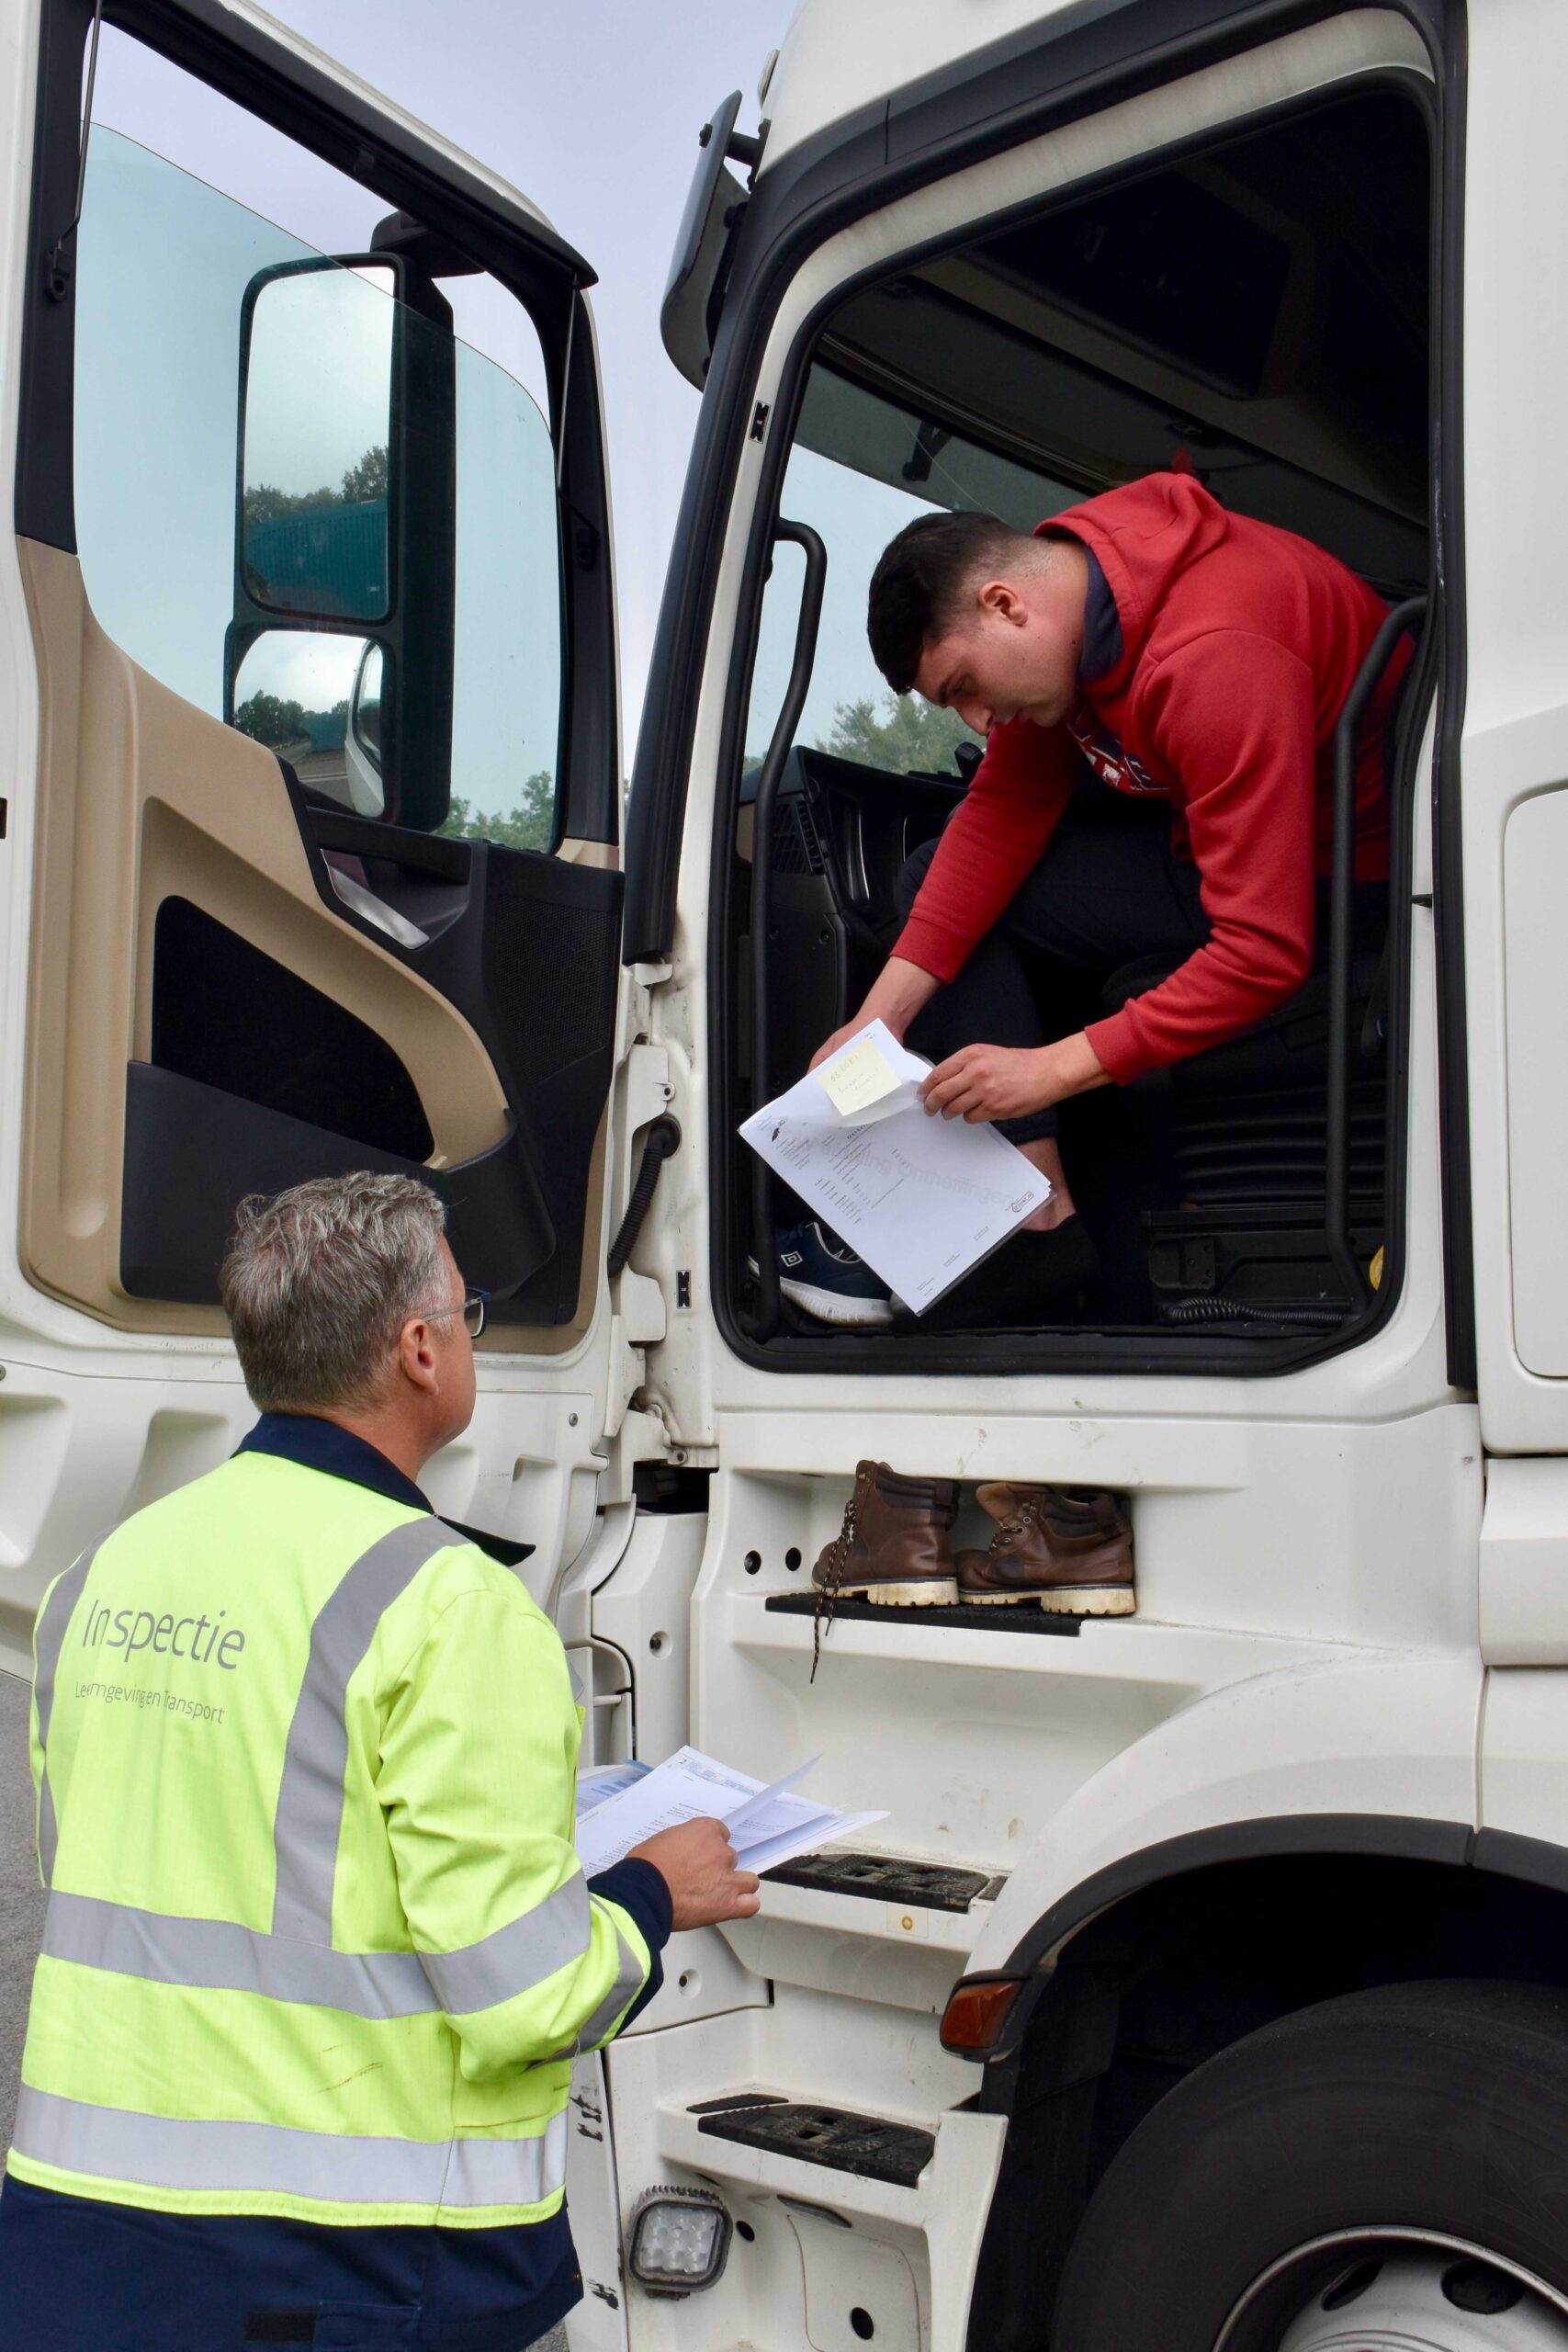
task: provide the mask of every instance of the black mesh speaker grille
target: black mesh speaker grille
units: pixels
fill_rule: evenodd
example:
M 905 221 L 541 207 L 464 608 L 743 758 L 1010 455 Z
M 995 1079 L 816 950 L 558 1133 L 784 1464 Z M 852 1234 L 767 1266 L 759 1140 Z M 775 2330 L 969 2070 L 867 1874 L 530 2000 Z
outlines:
M 520 1086 L 539 1083 L 580 1057 L 607 1044 L 613 1024 L 618 968 L 619 919 L 616 904 L 596 910 L 533 903 L 509 905 L 504 922 L 494 926 L 486 943 L 486 998 L 491 1015 L 506 1038 Z

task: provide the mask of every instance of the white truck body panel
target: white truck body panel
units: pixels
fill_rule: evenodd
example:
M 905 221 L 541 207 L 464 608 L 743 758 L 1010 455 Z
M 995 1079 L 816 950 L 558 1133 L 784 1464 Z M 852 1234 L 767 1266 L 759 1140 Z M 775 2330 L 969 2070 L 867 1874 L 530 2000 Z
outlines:
M 1046 1997 L 1066 1940 L 1176 1850 L 1314 1853 L 1314 1823 L 1366 1829 L 1365 1852 L 1443 1852 L 1568 1893 L 1568 1745 L 1557 1673 L 1568 1661 L 1568 1224 L 1561 1214 L 1568 1102 L 1560 1039 L 1568 847 L 1567 482 L 1559 465 L 1567 157 L 1555 120 L 1568 33 L 1545 0 L 1472 12 L 1464 132 L 1462 680 L 1463 919 L 1478 1381 L 1452 1378 L 1444 1257 L 1443 999 L 1434 824 L 1445 713 L 1428 712 L 1415 775 L 1400 1288 L 1392 1310 L 1362 1342 L 1263 1378 L 1210 1372 L 989 1369 L 945 1381 L 910 1363 L 795 1377 L 728 1345 L 716 1306 L 713 971 L 714 878 L 733 814 L 725 712 L 753 621 L 745 583 L 799 342 L 833 297 L 995 221 L 1172 148 L 1360 85 L 1436 85 L 1416 26 L 1393 7 L 1359 7 L 1203 64 L 913 186 L 824 235 L 797 259 L 750 362 L 710 615 L 691 662 L 693 719 L 674 930 L 666 960 L 622 972 L 605 1172 L 588 1240 L 602 1267 L 651 1122 L 672 1113 L 682 1131 L 625 1271 L 598 1277 L 586 1323 L 554 1352 L 484 1354 L 474 1427 L 428 1473 L 437 1509 L 536 1545 L 521 1573 L 560 1625 L 591 1717 L 585 1755 L 660 1757 L 688 1737 L 772 1780 L 818 1751 L 823 1802 L 886 1809 L 863 1853 L 986 1878 L 965 1908 L 770 1880 L 755 1920 L 674 1939 L 660 1997 L 610 2052 L 574 2075 L 571 2194 L 589 2296 L 568 2324 L 574 2352 L 844 2352 L 871 2335 L 897 2352 L 963 2352 L 1010 2126 L 985 2075 L 941 2044 L 936 2025 L 961 1978 L 1007 1973 L 1049 1917 L 1070 1926 L 1028 1964 Z M 32 1285 L 8 1243 L 0 1260 L 0 1664 L 26 1672 L 28 1623 L 47 1582 L 104 1526 L 222 1459 L 250 1419 L 232 1351 L 220 1336 L 118 1329 Z M 864 1459 L 964 1482 L 1046 1480 L 1115 1488 L 1134 1498 L 1138 1616 L 1039 1633 L 769 1609 L 805 1592 Z M 770 79 L 759 189 L 853 117 L 1023 36 L 1159 18 L 1151 0 L 804 0 Z M 10 537 L 0 550 L 0 731 L 15 782 L 0 857 L 0 992 L 21 1008 L 29 986 L 40 695 L 22 570 Z M 0 34 L 0 471 L 15 473 L 39 0 L 8 0 Z M 703 2110 L 750 2097 L 849 2109 L 931 2134 L 931 2162 L 912 2185 L 715 2134 Z M 715 2186 L 744 2234 L 714 2289 L 682 2303 L 649 2298 L 626 2275 L 623 2230 L 643 2190 Z M 26 1025 L 0 1019 L 0 1232 L 18 1231 Z M 409 131 L 420 127 L 259 9 L 227 7 Z M 649 1501 L 648 1466 L 671 1482 L 707 1473 L 707 1503 Z M 491 172 L 432 141 L 508 208 L 526 203 Z M 989 1532 L 967 1499 L 956 1543 Z M 83 1049 L 123 1061 L 126 1040 L 99 1036 Z

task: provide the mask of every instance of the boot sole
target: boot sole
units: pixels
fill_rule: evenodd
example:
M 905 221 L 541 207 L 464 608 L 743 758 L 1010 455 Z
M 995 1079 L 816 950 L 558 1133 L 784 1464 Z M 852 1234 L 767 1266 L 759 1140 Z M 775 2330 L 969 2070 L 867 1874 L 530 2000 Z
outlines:
M 1134 1615 L 1137 1605 L 1134 1588 L 1055 1588 L 1050 1590 L 997 1594 L 959 1591 L 960 1605 L 995 1607 L 1034 1605 L 1048 1612 L 1106 1617 Z
M 837 1597 L 863 1599 L 874 1605 L 892 1607 L 900 1606 L 925 1607 L 955 1605 L 958 1598 L 956 1584 L 951 1580 L 931 1579 L 914 1582 L 888 1582 L 873 1585 L 846 1583 L 837 1587 Z

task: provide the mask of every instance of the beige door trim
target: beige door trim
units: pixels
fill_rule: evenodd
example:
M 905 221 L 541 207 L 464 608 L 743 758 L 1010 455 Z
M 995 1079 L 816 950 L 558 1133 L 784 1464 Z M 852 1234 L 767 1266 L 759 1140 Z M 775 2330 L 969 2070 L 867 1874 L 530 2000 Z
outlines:
M 120 1329 L 221 1331 L 218 1310 L 129 1299 L 118 1283 L 119 1228 L 127 1062 L 150 1056 L 153 922 L 165 897 L 184 896 L 356 1015 L 400 1056 L 420 1095 L 434 1138 L 434 1167 L 472 1158 L 503 1138 L 508 1106 L 490 1057 L 468 1022 L 423 978 L 332 911 L 318 894 L 278 765 L 271 753 L 187 703 L 141 669 L 107 638 L 92 616 L 75 556 L 27 539 L 17 542 L 38 660 L 41 717 L 19 1247 L 28 1279 Z

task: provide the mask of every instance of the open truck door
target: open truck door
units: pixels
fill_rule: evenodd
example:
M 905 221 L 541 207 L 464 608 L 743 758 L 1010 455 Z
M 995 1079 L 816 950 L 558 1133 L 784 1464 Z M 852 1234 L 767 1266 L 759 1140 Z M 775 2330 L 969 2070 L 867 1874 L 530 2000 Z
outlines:
M 218 1303 L 217 1271 L 240 1197 L 360 1167 L 417 1173 L 443 1196 L 464 1275 L 492 1295 L 475 1427 L 430 1473 L 439 1509 L 534 1545 L 528 1577 L 543 1600 L 592 1532 L 607 1430 L 623 1416 L 639 1363 L 611 1309 L 604 1238 L 634 1138 L 611 1106 L 622 1022 L 619 768 L 607 491 L 587 266 L 525 202 L 259 13 L 201 0 L 34 0 L 7 51 L 7 109 L 21 141 L 5 227 L 6 415 L 15 423 L 16 537 L 1 560 L 8 816 L 0 847 L 6 1239 L 0 1261 L 7 1377 L 0 1390 L 0 1543 L 6 1651 L 19 1665 L 42 1587 L 97 1530 L 223 1457 L 250 1417 Z M 100 103 L 176 133 L 197 160 L 231 153 L 244 203 L 99 118 L 87 133 L 95 62 Z M 461 334 L 474 317 L 535 383 L 539 398 Z M 648 1124 L 663 1096 L 637 1064 Z M 314 240 L 274 224 L 312 218 Z

